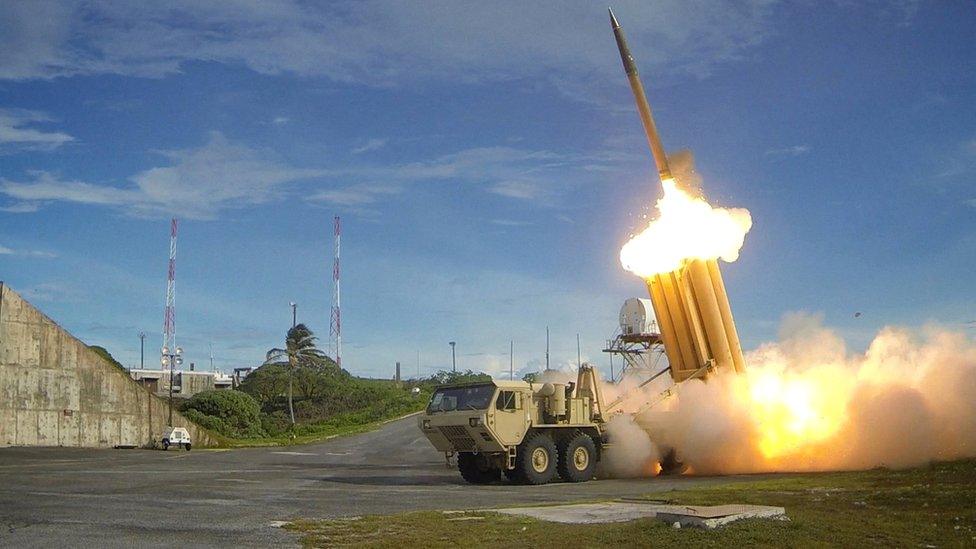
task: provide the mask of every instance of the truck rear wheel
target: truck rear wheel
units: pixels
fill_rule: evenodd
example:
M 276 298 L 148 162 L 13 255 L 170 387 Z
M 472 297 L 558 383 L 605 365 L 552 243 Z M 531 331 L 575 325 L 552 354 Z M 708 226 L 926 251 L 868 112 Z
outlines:
M 539 485 L 550 482 L 556 474 L 557 460 L 557 454 L 555 442 L 549 435 L 543 432 L 529 434 L 518 449 L 515 467 L 516 475 L 519 480 L 528 484 Z
M 483 455 L 466 452 L 460 452 L 457 458 L 458 468 L 463 479 L 468 482 L 474 484 L 486 484 L 500 480 L 500 475 L 501 471 L 497 468 L 491 467 Z
M 593 476 L 596 463 L 596 449 L 592 438 L 579 431 L 575 436 L 564 438 L 559 448 L 558 469 L 559 476 L 564 480 L 570 482 L 582 482 L 590 480 Z

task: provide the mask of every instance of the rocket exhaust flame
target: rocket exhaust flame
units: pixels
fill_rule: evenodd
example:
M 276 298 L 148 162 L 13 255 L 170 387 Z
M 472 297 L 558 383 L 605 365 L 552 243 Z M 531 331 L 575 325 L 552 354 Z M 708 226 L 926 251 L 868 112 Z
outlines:
M 737 259 L 745 237 L 752 225 L 752 219 L 748 210 L 737 208 L 729 209 L 712 207 L 704 199 L 693 197 L 680 189 L 674 179 L 667 179 L 662 182 L 665 194 L 657 203 L 658 216 L 641 232 L 624 245 L 620 253 L 620 261 L 625 269 L 643 278 L 680 269 L 685 259 L 722 259 L 728 263 Z

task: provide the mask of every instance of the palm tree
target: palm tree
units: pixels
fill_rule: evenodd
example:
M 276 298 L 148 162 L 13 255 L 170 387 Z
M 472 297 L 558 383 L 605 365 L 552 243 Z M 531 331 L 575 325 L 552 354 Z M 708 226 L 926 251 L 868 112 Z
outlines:
M 295 425 L 295 418 L 293 404 L 293 379 L 295 370 L 302 366 L 320 364 L 327 356 L 315 346 L 317 338 L 304 324 L 297 324 L 287 332 L 285 348 L 274 348 L 268 351 L 265 364 L 274 363 L 286 358 L 289 366 L 288 385 L 288 401 L 291 423 Z

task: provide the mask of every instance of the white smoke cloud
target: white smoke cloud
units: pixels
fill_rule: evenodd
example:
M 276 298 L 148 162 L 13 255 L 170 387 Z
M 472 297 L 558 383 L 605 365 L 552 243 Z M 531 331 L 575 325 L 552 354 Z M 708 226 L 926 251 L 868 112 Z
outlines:
M 706 382 L 695 380 L 682 384 L 668 406 L 654 408 L 637 419 L 659 446 L 677 448 L 681 459 L 697 473 L 739 473 L 773 471 L 804 471 L 914 466 L 930 461 L 976 456 L 976 344 L 964 334 L 931 327 L 918 331 L 890 327 L 881 330 L 864 354 L 848 354 L 836 333 L 822 326 L 820 317 L 790 314 L 784 321 L 780 342 L 766 344 L 746 355 L 747 371 L 739 376 L 729 372 L 714 373 Z

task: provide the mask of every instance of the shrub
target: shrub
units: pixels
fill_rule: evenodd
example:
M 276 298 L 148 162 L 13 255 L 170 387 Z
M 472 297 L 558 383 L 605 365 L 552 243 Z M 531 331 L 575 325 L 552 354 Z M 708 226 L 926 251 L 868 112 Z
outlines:
M 227 436 L 239 438 L 258 437 L 265 435 L 260 419 L 260 407 L 257 401 L 248 394 L 234 390 L 213 390 L 195 394 L 183 406 L 187 418 Z M 212 419 L 199 419 L 202 415 Z
M 278 410 L 268 414 L 261 414 L 261 424 L 262 428 L 268 436 L 275 437 L 287 432 L 291 426 L 290 419 L 284 411 Z
M 194 409 L 190 409 L 183 412 L 184 417 L 193 422 L 206 429 L 226 436 L 230 436 L 230 430 L 226 423 L 218 417 L 204 414 Z

